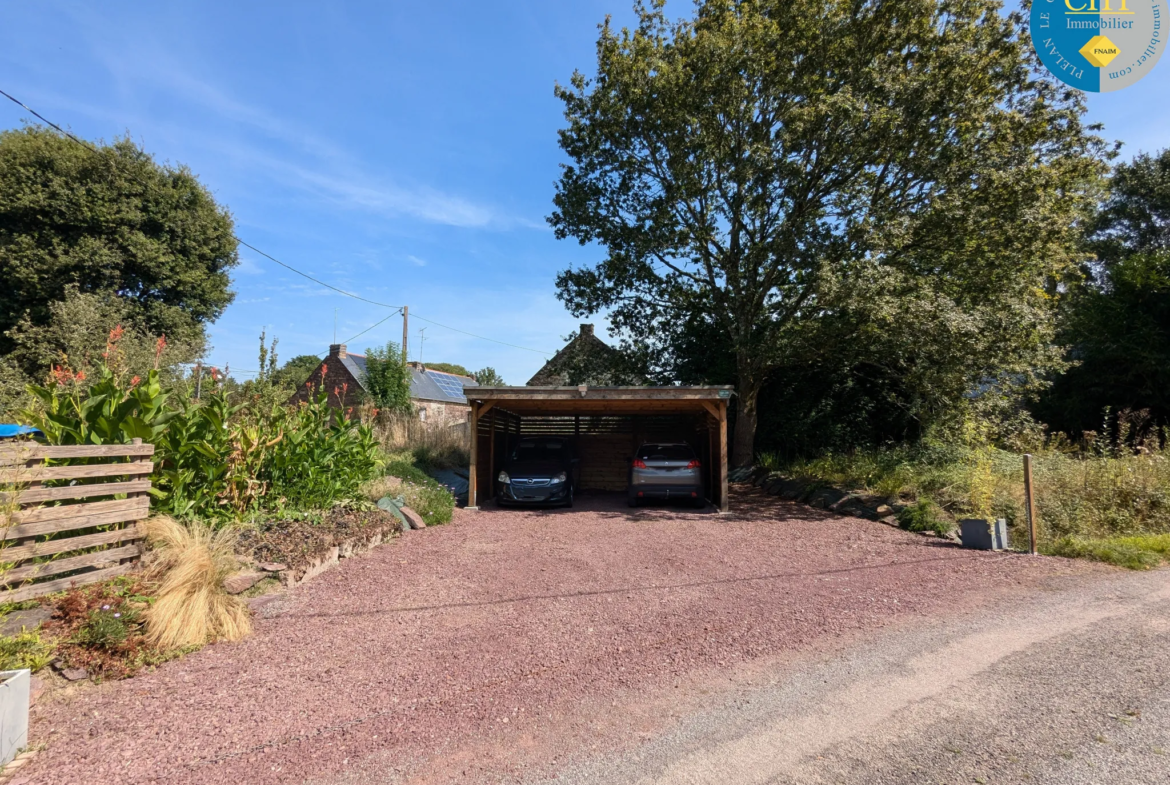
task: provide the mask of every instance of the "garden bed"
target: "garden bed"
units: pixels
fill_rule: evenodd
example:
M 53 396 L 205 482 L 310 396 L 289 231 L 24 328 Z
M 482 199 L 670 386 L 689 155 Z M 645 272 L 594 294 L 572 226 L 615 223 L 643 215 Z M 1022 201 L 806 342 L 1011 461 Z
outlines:
M 402 531 L 402 526 L 397 517 L 379 509 L 361 510 L 344 507 L 337 507 L 319 519 L 285 519 L 265 522 L 241 530 L 237 543 L 237 552 L 244 560 L 260 564 L 283 564 L 292 582 L 298 582 L 306 573 L 338 555 L 347 556 L 370 547 Z

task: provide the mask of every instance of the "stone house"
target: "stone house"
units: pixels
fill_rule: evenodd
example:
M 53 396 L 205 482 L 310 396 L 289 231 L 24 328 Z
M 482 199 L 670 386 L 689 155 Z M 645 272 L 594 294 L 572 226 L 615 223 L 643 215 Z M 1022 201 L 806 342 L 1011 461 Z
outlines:
M 569 386 L 583 384 L 598 386 L 631 385 L 645 384 L 645 379 L 626 368 L 625 358 L 621 352 L 611 347 L 596 336 L 593 324 L 581 324 L 578 334 L 549 360 L 525 385 L 530 386 Z
M 411 379 L 411 399 L 420 420 L 431 422 L 467 422 L 471 409 L 463 392 L 464 387 L 479 385 L 472 377 L 430 370 L 420 363 L 408 363 Z M 329 392 L 329 405 L 338 408 L 350 408 L 358 405 L 363 398 L 366 363 L 365 355 L 349 353 L 345 344 L 332 344 L 329 349 L 329 354 L 294 394 L 292 401 L 304 401 L 323 384 Z

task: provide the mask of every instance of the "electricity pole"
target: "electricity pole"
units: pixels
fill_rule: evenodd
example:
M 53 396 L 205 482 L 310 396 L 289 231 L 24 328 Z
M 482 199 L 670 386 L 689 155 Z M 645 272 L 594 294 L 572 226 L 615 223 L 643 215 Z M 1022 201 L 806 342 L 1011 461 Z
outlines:
M 403 319 L 403 334 L 401 350 L 402 354 L 402 361 L 404 365 L 407 363 L 408 357 L 407 351 L 408 335 L 408 329 L 409 307 L 404 305 L 402 309 Z

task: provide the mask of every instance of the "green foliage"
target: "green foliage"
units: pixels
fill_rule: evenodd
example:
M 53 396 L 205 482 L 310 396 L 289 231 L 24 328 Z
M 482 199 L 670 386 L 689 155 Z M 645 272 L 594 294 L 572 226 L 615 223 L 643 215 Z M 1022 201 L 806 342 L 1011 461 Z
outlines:
M 1011 528 L 1025 526 L 1022 456 L 981 443 L 976 433 L 966 442 L 931 442 L 790 461 L 772 455 L 760 460 L 788 474 L 940 507 L 951 517 L 1005 518 Z M 1164 452 L 1063 453 L 1050 448 L 1033 456 L 1040 542 L 1047 546 L 1069 537 L 1077 542 L 1102 540 L 1126 546 L 1129 536 L 1157 542 L 1170 534 L 1170 460 Z
M 320 358 L 315 355 L 298 355 L 287 361 L 276 373 L 273 379 L 273 383 L 281 387 L 295 390 L 300 387 L 321 364 Z
M 397 477 L 403 481 L 398 491 L 406 500 L 406 504 L 418 513 L 428 525 L 436 525 L 451 522 L 456 499 L 448 490 L 403 456 L 398 456 L 387 464 L 385 472 L 388 476 Z
M 384 347 L 366 349 L 366 371 L 363 383 L 369 397 L 377 408 L 388 413 L 407 413 L 413 411 L 410 396 L 411 373 L 402 358 L 400 346 L 389 341 Z
M 839 364 L 897 380 L 911 417 L 927 423 L 963 405 L 967 392 L 987 379 L 1030 384 L 1035 371 L 1059 364 L 1050 344 L 1053 302 L 1045 286 L 1078 258 L 1078 225 L 1092 201 L 1108 150 L 1081 125 L 1084 99 L 1035 68 L 1026 26 L 1018 13 L 1005 18 L 994 0 L 960 3 L 914 0 L 855 5 L 821 0 L 741 2 L 705 0 L 691 21 L 669 22 L 660 4 L 636 5 L 637 27 L 619 32 L 602 25 L 595 79 L 576 72 L 570 85 L 556 88 L 568 119 L 559 141 L 567 156 L 550 221 L 558 237 L 601 246 L 608 256 L 596 266 L 566 270 L 558 276 L 559 296 L 576 316 L 607 310 L 611 324 L 658 378 L 678 378 L 679 352 L 696 332 L 713 331 L 734 366 L 738 411 L 733 461 L 740 466 L 752 458 L 760 389 L 786 368 Z M 720 354 L 703 353 L 695 364 L 719 362 Z
M 33 327 L 50 323 L 52 305 L 65 299 L 68 286 L 83 285 L 86 292 L 113 293 L 134 312 L 133 324 L 151 334 L 166 334 L 173 340 L 202 342 L 203 325 L 217 318 L 232 299 L 228 271 L 238 262 L 231 216 L 187 168 L 159 164 L 127 137 L 90 151 L 50 129 L 32 126 L 0 133 L 0 268 L 5 271 L 4 287 L 0 287 L 0 355 L 12 351 L 15 343 L 6 333 L 25 320 Z
M 119 326 L 109 334 L 103 361 L 90 371 L 97 377 L 91 380 L 84 371 L 75 371 L 65 366 L 56 366 L 46 386 L 29 385 L 28 389 L 35 399 L 35 405 L 22 413 L 22 418 L 42 431 L 50 444 L 64 445 L 105 444 L 125 444 L 136 438 L 152 443 L 156 441 L 174 414 L 164 408 L 171 391 L 164 388 L 157 366 L 167 343 L 161 337 L 156 344 L 155 366 L 146 372 L 145 378 L 130 376 L 123 361 L 120 345 L 125 333 Z
M 107 363 L 97 367 L 98 380 L 88 386 L 78 383 L 73 372 L 60 367 L 49 386 L 31 388 L 41 406 L 26 413 L 26 420 L 42 430 L 49 444 L 121 444 L 135 437 L 156 445 L 155 509 L 179 517 L 233 520 L 265 510 L 325 509 L 358 496 L 361 484 L 377 474 L 382 457 L 371 427 L 329 407 L 327 391 L 320 390 L 306 402 L 292 407 L 284 402 L 288 395 L 271 382 L 276 367 L 275 344 L 266 349 L 262 335 L 261 373 L 248 388 L 230 395 L 213 370 L 208 372 L 199 401 L 188 386 L 177 387 L 164 383 L 153 368 L 144 380 L 117 371 Z M 110 358 L 117 357 L 115 336 L 111 336 Z
M 26 391 L 28 384 L 43 384 L 55 366 L 66 367 L 92 380 L 97 378 L 98 367 L 105 359 L 107 337 L 112 331 L 123 328 L 117 346 L 119 367 L 129 375 L 146 376 L 149 370 L 156 367 L 164 379 L 178 379 L 183 374 L 176 364 L 192 361 L 203 351 L 202 335 L 187 339 L 169 336 L 160 355 L 157 351 L 157 335 L 151 335 L 132 305 L 111 293 L 83 293 L 73 284 L 65 288 L 63 299 L 50 303 L 48 321 L 36 324 L 25 314 L 8 333 L 12 346 L 12 352 L 0 359 L 0 419 L 11 417 L 30 404 Z
M 1051 543 L 1042 544 L 1039 549 L 1043 554 L 1073 558 L 1084 558 L 1108 563 L 1134 570 L 1146 570 L 1160 565 L 1170 554 L 1170 534 L 1140 537 L 1089 538 L 1063 537 Z
M 0 637 L 0 670 L 9 670 L 28 669 L 35 673 L 49 664 L 55 657 L 55 650 L 50 642 L 43 641 L 38 631 L 28 631 L 9 637 Z
M 431 370 L 465 376 L 474 376 L 471 372 L 462 365 L 449 363 L 432 363 L 428 362 L 425 366 L 428 370 Z
M 495 369 L 491 367 L 486 367 L 472 374 L 480 386 L 491 387 L 506 386 L 506 382 L 504 381 L 503 377 L 499 375 Z
M 920 498 L 914 504 L 907 507 L 900 512 L 898 516 L 899 523 L 907 530 L 917 532 L 933 532 L 940 535 L 945 535 L 953 529 L 953 524 L 938 505 L 926 498 Z
M 113 650 L 126 641 L 132 631 L 139 624 L 138 612 L 125 604 L 121 604 L 116 607 L 108 605 L 90 611 L 87 620 L 77 629 L 73 642 L 79 645 L 98 649 Z

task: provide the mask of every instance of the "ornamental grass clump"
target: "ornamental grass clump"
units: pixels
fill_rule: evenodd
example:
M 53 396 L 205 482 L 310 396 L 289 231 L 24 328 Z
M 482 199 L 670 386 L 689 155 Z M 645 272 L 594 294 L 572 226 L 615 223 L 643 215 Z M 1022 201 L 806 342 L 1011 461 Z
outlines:
M 157 516 L 146 521 L 147 536 L 158 556 L 152 568 L 158 582 L 156 600 L 144 614 L 148 640 L 159 649 L 168 650 L 197 646 L 212 641 L 241 639 L 251 631 L 251 619 L 245 603 L 225 591 L 223 581 L 237 568 L 233 551 L 236 535 L 232 529 L 215 530 L 201 523 L 182 524 L 167 516 Z

